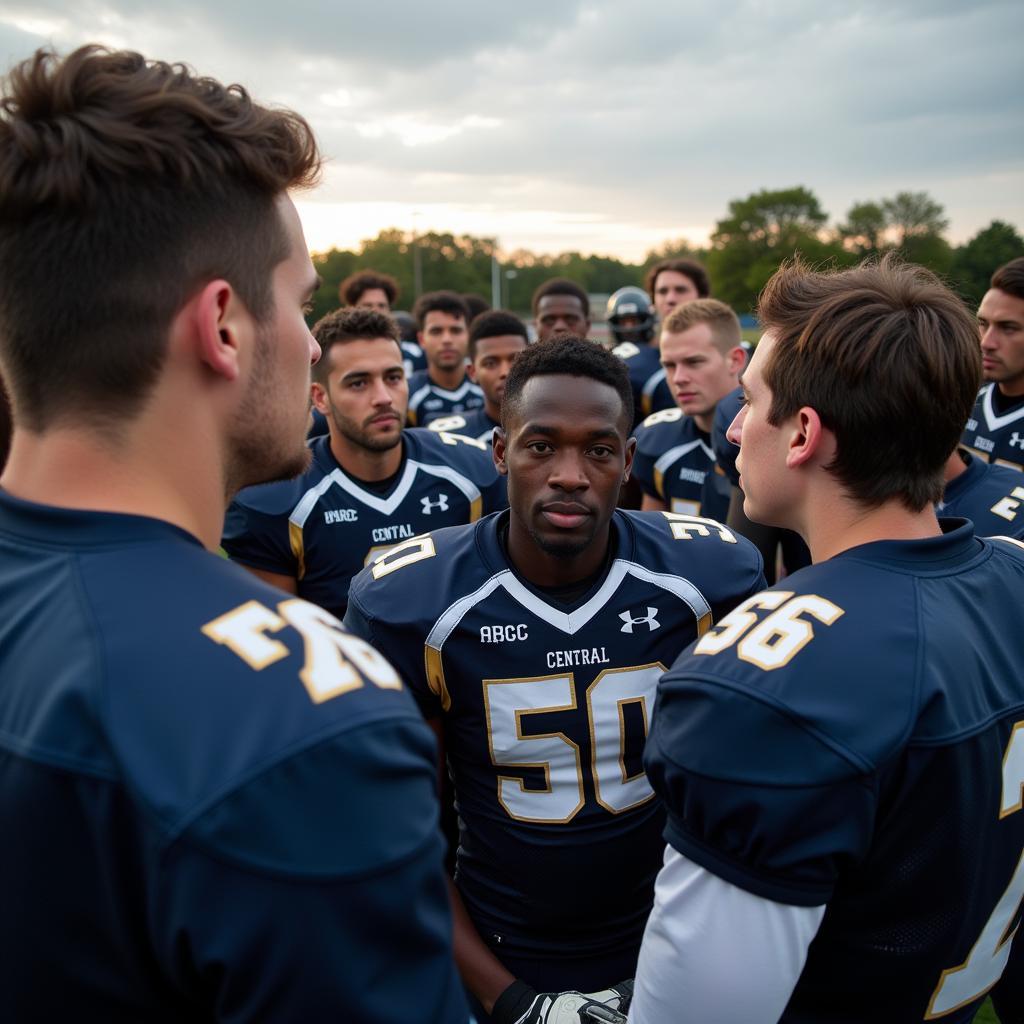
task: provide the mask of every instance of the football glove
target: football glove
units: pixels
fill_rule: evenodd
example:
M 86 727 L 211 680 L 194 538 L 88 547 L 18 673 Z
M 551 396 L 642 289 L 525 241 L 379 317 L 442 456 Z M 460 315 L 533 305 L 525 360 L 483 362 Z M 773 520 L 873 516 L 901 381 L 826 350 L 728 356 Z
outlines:
M 491 1017 L 494 1024 L 594 1024 L 616 1024 L 623 1019 L 632 993 L 632 980 L 599 992 L 586 994 L 575 991 L 556 993 L 538 993 L 522 981 L 513 982 L 499 997 L 492 1010 Z

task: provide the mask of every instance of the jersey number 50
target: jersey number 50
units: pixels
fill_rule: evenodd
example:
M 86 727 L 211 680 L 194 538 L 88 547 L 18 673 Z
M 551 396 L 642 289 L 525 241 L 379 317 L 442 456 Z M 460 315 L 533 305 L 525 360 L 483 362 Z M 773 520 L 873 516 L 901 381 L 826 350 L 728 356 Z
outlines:
M 534 716 L 578 710 L 573 673 L 508 680 L 483 680 L 491 759 L 495 766 L 542 770 L 545 788 L 527 790 L 524 779 L 516 775 L 498 775 L 498 800 L 509 815 L 516 820 L 543 823 L 567 823 L 585 804 L 584 764 L 580 747 L 561 731 L 540 732 Z M 597 802 L 611 813 L 622 813 L 646 802 L 654 795 L 642 769 L 631 774 L 626 766 L 627 717 L 635 721 L 637 712 L 627 715 L 626 706 L 637 705 L 644 735 L 635 737 L 638 750 L 646 736 L 657 683 L 665 668 L 660 662 L 643 666 L 604 670 L 587 689 L 586 700 L 591 752 L 589 771 Z

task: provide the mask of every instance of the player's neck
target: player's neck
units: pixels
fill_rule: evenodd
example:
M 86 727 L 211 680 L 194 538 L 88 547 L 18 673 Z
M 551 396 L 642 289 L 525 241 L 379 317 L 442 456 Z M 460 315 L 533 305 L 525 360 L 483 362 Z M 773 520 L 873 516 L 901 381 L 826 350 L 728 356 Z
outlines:
M 1017 399 L 1024 396 L 1024 375 L 1019 378 L 1015 378 L 997 383 L 997 389 L 1006 399 L 1011 400 Z
M 330 432 L 330 446 L 332 454 L 345 473 L 362 480 L 371 482 L 387 479 L 398 471 L 403 457 L 404 443 L 401 439 L 394 447 L 383 451 L 373 450 L 360 446 L 335 431 Z
M 944 468 L 944 482 L 947 485 L 959 477 L 968 470 L 968 461 L 966 461 L 961 449 L 959 447 L 953 451 L 947 461 Z
M 606 558 L 611 537 L 611 527 L 610 522 L 593 540 L 583 552 L 571 557 L 560 557 L 542 551 L 514 514 L 510 516 L 508 538 L 508 556 L 516 572 L 530 583 L 540 588 L 565 586 L 584 580 L 598 572 Z
M 714 409 L 709 414 L 694 414 L 692 418 L 698 430 L 705 434 L 710 434 L 713 425 Z
M 500 423 L 500 403 L 493 402 L 489 399 L 485 397 L 484 412 L 494 423 Z
M 431 365 L 428 369 L 428 376 L 433 384 L 443 389 L 451 391 L 456 390 L 463 382 L 465 378 L 465 369 L 462 365 L 450 370 L 443 370 Z
M 896 499 L 874 509 L 866 509 L 838 496 L 826 504 L 820 504 L 806 518 L 806 523 L 799 531 L 806 541 L 814 563 L 825 561 L 847 550 L 864 544 L 886 540 L 917 540 L 941 535 L 941 530 L 933 507 L 929 505 L 919 512 L 913 512 Z
M 119 443 L 105 433 L 87 430 L 80 423 L 39 434 L 15 430 L 8 461 L 0 485 L 13 496 L 32 502 L 66 508 L 147 516 L 168 522 L 197 537 L 209 551 L 219 546 L 226 503 L 223 471 L 218 459 L 199 456 L 203 445 L 182 439 L 175 443 L 144 445 L 145 430 L 132 431 L 131 440 Z

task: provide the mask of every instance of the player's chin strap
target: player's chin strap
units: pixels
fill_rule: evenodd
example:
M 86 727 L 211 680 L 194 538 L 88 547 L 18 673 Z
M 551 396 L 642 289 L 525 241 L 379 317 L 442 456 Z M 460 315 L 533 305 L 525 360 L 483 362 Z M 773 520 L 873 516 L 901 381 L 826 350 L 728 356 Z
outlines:
M 623 1024 L 632 994 L 633 983 L 631 979 L 605 990 L 589 993 L 573 991 L 558 993 L 538 993 L 524 982 L 516 980 L 497 998 L 491 1013 L 492 1024 L 595 1024 Z

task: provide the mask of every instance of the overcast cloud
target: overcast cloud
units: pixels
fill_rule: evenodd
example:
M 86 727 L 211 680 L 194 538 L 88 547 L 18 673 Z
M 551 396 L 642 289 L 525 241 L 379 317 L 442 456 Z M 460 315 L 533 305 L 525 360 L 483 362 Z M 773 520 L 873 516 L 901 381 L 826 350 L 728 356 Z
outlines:
M 520 0 L 507 6 L 451 0 L 384 0 L 373 5 L 302 0 L 281 4 L 250 2 L 149 4 L 144 0 L 35 0 L 30 4 L 0 2 L 0 56 L 5 66 L 48 41 L 63 51 L 88 40 L 135 48 L 150 56 L 187 61 L 205 73 L 244 83 L 260 100 L 293 106 L 311 120 L 330 163 L 323 187 L 300 205 L 311 246 L 351 245 L 387 226 L 451 229 L 498 237 L 504 249 L 608 251 L 632 259 L 669 237 L 704 242 L 730 200 L 763 189 L 804 184 L 816 192 L 835 222 L 853 202 L 924 189 L 946 207 L 953 242 L 962 241 L 995 218 L 1024 227 L 1024 6 L 1018 2 L 865 2 L 737 0 L 721 4 Z

